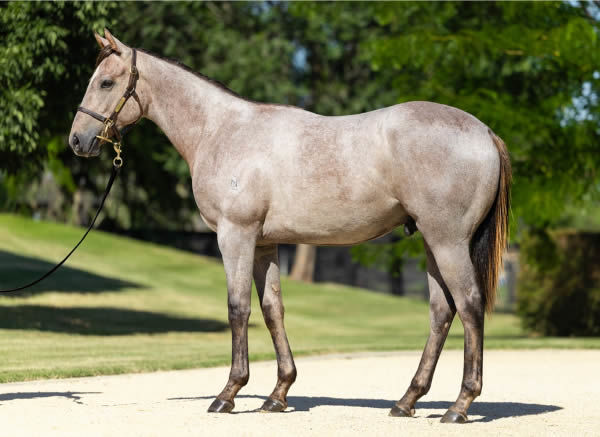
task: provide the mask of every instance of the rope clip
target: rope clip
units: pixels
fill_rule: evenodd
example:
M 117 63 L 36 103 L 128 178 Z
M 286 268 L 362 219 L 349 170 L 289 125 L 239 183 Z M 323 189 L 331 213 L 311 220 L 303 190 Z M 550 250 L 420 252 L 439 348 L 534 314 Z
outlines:
M 122 152 L 121 148 L 121 144 L 120 142 L 118 143 L 113 143 L 113 148 L 117 155 L 113 160 L 113 166 L 117 168 L 121 168 L 123 164 L 123 160 L 121 156 L 121 152 Z

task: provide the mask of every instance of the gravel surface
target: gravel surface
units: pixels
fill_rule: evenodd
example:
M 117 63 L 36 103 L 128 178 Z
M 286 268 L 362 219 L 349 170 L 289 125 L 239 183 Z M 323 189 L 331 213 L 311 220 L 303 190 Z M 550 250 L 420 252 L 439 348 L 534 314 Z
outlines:
M 288 410 L 284 413 L 267 414 L 256 412 L 274 385 L 276 374 L 275 362 L 252 363 L 250 383 L 236 398 L 235 413 L 227 415 L 209 414 L 206 409 L 227 380 L 228 368 L 217 368 L 4 384 L 0 385 L 0 412 L 2 435 L 77 436 L 163 436 L 204 435 L 242 436 L 309 435 L 320 436 L 343 435 L 461 435 L 533 435 L 600 436 L 600 351 L 584 350 L 530 350 L 526 351 L 489 351 L 485 352 L 483 393 L 469 410 L 470 423 L 465 425 L 440 424 L 438 420 L 458 394 L 462 372 L 462 351 L 447 351 L 442 354 L 430 393 L 417 403 L 415 418 L 388 418 L 388 409 L 404 392 L 418 364 L 420 352 L 380 353 L 323 356 L 297 359 L 298 378 L 290 393 Z

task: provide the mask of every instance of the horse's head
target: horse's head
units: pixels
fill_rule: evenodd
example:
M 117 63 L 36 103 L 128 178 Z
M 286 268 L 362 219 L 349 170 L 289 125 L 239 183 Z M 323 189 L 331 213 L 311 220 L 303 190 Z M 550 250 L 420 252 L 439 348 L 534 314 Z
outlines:
M 134 85 L 132 95 L 135 99 L 124 99 L 124 105 L 121 101 L 126 95 L 126 91 L 130 90 L 132 79 L 132 56 L 134 51 L 121 42 L 106 29 L 104 38 L 95 33 L 95 37 L 101 48 L 96 65 L 96 69 L 89 82 L 86 93 L 73 122 L 69 137 L 69 144 L 76 155 L 85 157 L 96 156 L 100 153 L 100 147 L 104 141 L 99 138 L 119 135 L 117 130 L 138 120 L 141 115 L 141 109 Z M 107 128 L 107 124 L 102 122 L 102 118 L 111 118 L 111 114 L 114 119 L 114 128 Z

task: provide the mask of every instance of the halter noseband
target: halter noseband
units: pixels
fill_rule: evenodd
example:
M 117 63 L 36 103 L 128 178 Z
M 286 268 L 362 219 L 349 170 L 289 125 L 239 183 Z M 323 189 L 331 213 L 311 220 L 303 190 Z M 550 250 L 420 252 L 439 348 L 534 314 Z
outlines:
M 143 114 L 143 109 L 139 98 L 136 92 L 136 85 L 139 78 L 139 73 L 136 64 L 136 49 L 133 47 L 128 86 L 123 95 L 117 104 L 111 115 L 107 117 L 80 106 L 77 110 L 91 116 L 104 124 L 102 134 L 95 136 L 102 142 L 107 142 L 112 143 L 117 155 L 113 162 L 116 167 L 120 167 L 124 161 L 120 158 L 121 148 L 121 143 L 123 135 L 136 123 L 140 120 Z M 136 120 L 119 131 L 116 126 L 117 119 L 120 112 L 130 97 L 134 98 L 138 104 L 140 111 L 139 115 Z M 116 141 L 111 139 L 111 133 L 116 139 Z

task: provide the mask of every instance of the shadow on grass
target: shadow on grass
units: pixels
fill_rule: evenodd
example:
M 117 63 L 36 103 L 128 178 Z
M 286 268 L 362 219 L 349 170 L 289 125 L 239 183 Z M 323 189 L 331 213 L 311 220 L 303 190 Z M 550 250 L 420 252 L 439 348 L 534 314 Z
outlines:
M 0 329 L 36 330 L 85 335 L 125 335 L 138 333 L 195 332 L 219 332 L 228 329 L 228 325 L 221 321 L 211 319 L 185 318 L 158 313 L 117 308 L 105 307 L 74 307 L 64 308 L 48 306 L 30 305 L 18 305 L 16 306 L 0 306 Z
M 0 402 L 6 401 L 21 400 L 35 399 L 53 397 L 61 397 L 72 400 L 78 404 L 84 404 L 81 400 L 82 396 L 79 395 L 96 394 L 101 394 L 101 392 L 18 392 L 14 393 L 8 393 L 0 394 Z
M 1 296 L 14 297 L 29 296 L 49 291 L 88 293 L 96 293 L 112 291 L 119 291 L 126 288 L 139 288 L 141 285 L 92 273 L 63 265 L 58 270 L 38 284 L 28 289 L 18 292 L 5 294 Z M 0 289 L 17 287 L 33 281 L 49 271 L 56 264 L 35 258 L 23 256 L 0 250 Z
M 473 423 L 480 422 L 488 422 L 503 418 L 536 415 L 560 410 L 562 407 L 551 405 L 511 402 L 479 402 L 475 401 L 469 409 L 469 416 L 484 416 L 478 419 L 469 420 Z M 347 398 L 296 396 L 288 396 L 288 402 L 290 410 L 285 413 L 291 413 L 301 411 L 305 412 L 317 407 L 328 406 L 372 408 L 388 410 L 393 406 L 396 401 L 381 399 Z M 428 402 L 417 402 L 416 407 L 417 418 L 419 414 L 419 408 L 440 410 L 440 414 L 432 414 L 425 417 L 432 418 L 440 418 L 453 403 L 442 401 L 430 401 Z M 213 399 L 214 396 L 171 398 L 167 400 L 191 401 L 196 400 Z M 254 398 L 266 400 L 266 396 L 252 395 L 239 395 L 235 398 Z M 249 413 L 254 411 L 239 412 L 241 413 Z

